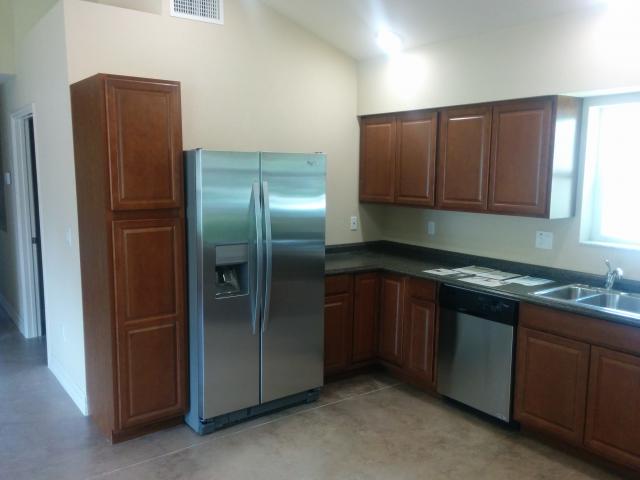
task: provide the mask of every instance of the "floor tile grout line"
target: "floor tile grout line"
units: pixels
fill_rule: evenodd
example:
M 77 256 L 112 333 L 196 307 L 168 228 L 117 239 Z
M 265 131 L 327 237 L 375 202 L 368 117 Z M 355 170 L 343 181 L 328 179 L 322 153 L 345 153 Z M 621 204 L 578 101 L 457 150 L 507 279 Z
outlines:
M 203 440 L 169 452 L 146 459 L 105 472 L 86 477 L 86 480 L 92 480 L 101 478 L 160 459 L 200 446 L 220 440 L 228 438 L 283 420 L 324 408 L 379 392 L 399 386 L 403 382 L 398 382 L 378 388 L 321 405 L 313 406 L 298 412 L 295 412 L 276 418 L 233 432 L 210 438 L 204 438 Z

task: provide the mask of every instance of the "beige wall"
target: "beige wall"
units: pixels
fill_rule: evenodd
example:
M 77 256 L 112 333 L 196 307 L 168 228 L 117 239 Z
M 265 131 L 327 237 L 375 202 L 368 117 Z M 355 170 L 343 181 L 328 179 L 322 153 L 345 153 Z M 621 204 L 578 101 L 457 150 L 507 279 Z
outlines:
M 11 0 L 0 0 L 0 75 L 5 74 L 13 74 L 15 70 L 14 54 L 13 27 L 13 14 Z
M 225 26 L 220 26 L 169 17 L 166 8 L 161 16 L 76 0 L 67 0 L 65 4 L 70 81 L 74 82 L 97 72 L 105 72 L 181 80 L 182 86 L 184 149 L 199 147 L 212 149 L 326 152 L 328 156 L 327 209 L 327 243 L 332 244 L 362 241 L 362 233 L 349 231 L 349 215 L 358 214 L 357 189 L 357 127 L 356 112 L 357 92 L 356 65 L 351 59 L 285 19 L 255 0 L 226 0 L 225 5 Z M 375 227 L 364 208 L 362 214 L 366 234 L 376 236 Z
M 359 114 L 366 114 L 550 94 L 612 90 L 640 90 L 640 51 L 637 47 L 637 35 L 635 23 L 618 28 L 602 10 L 594 10 L 583 14 L 566 16 L 525 26 L 429 46 L 411 51 L 399 61 L 380 58 L 359 64 Z M 461 252 L 603 274 L 605 257 L 624 268 L 628 277 L 640 280 L 640 252 L 583 245 L 579 243 L 579 218 L 555 221 L 502 216 L 433 211 L 398 207 L 380 207 L 374 218 L 379 222 L 383 238 Z M 538 230 L 553 232 L 555 237 L 553 251 L 534 249 L 534 234 Z M 436 221 L 436 235 L 430 238 L 426 233 L 427 219 Z M 630 221 L 638 221 L 636 216 L 630 215 Z
M 64 27 L 63 4 L 59 3 L 16 41 L 16 75 L 2 86 L 2 121 L 5 126 L 11 113 L 32 103 L 35 109 L 35 132 L 43 260 L 43 268 L 47 334 L 48 365 L 81 409 L 86 409 L 83 329 L 77 238 L 72 236 L 70 246 L 65 236 L 68 229 L 74 230 L 77 223 L 73 162 L 72 138 Z M 3 292 L 12 292 L 14 307 L 22 314 L 24 310 L 16 293 L 17 277 L 15 273 L 15 190 L 11 187 L 8 191 L 9 199 L 9 235 L 4 243 L 0 245 L 2 256 L 10 266 L 1 273 Z M 9 131 L 3 128 L 3 145 L 7 146 Z M 3 159 L 8 155 L 7 149 L 3 147 Z
M 180 80 L 183 85 L 184 148 L 203 147 L 213 149 L 307 151 L 325 151 L 328 157 L 327 243 L 345 243 L 362 241 L 362 231 L 349 232 L 349 215 L 359 213 L 357 198 L 357 82 L 355 62 L 255 1 L 227 0 L 224 27 L 170 18 L 167 13 L 151 14 L 79 0 L 63 0 L 16 42 L 16 77 L 2 87 L 3 123 L 10 112 L 33 101 L 36 108 L 36 135 L 41 206 L 49 365 L 81 409 L 86 411 L 82 314 L 76 203 L 68 84 L 98 72 L 156 77 Z M 9 266 L 0 274 L 2 292 L 14 297 L 16 283 L 12 237 L 0 237 L 0 249 Z M 376 237 L 375 227 L 363 207 L 362 214 L 367 236 Z

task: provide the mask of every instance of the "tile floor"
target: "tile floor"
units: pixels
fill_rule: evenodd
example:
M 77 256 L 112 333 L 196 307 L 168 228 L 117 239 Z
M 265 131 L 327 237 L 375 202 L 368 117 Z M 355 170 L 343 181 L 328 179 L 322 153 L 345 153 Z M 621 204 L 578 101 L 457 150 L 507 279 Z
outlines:
M 292 409 L 236 426 L 205 437 L 198 437 L 185 425 L 113 446 L 108 444 L 88 419 L 82 416 L 47 368 L 44 341 L 24 340 L 6 317 L 0 311 L 0 479 L 80 479 L 84 478 L 123 479 L 261 479 L 519 479 L 615 479 L 615 475 L 517 433 L 493 425 L 381 374 L 365 375 L 327 385 L 318 403 Z

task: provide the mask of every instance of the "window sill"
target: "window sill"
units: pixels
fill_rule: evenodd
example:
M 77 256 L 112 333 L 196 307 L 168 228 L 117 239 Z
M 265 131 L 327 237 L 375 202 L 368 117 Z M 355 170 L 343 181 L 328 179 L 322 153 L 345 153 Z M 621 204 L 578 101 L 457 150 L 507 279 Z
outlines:
M 637 251 L 640 252 L 640 245 L 628 244 L 608 242 L 603 241 L 585 240 L 580 240 L 581 245 L 601 247 L 611 248 L 623 250 Z

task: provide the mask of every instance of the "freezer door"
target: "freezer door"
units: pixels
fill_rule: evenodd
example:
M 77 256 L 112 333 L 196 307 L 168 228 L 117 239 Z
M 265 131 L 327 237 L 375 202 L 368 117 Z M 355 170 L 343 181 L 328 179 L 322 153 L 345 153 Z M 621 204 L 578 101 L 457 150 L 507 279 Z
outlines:
M 200 259 L 189 259 L 200 263 L 202 272 L 201 381 L 201 418 L 206 419 L 259 404 L 260 346 L 259 318 L 255 317 L 254 307 L 263 286 L 257 281 L 259 259 L 257 250 L 263 246 L 258 241 L 262 226 L 259 180 L 259 154 L 199 151 L 199 205 L 198 218 L 201 234 Z
M 261 158 L 261 173 L 263 189 L 265 254 L 265 283 L 262 326 L 262 403 L 321 386 L 323 382 L 323 330 L 325 230 L 325 155 L 282 154 L 262 153 Z

